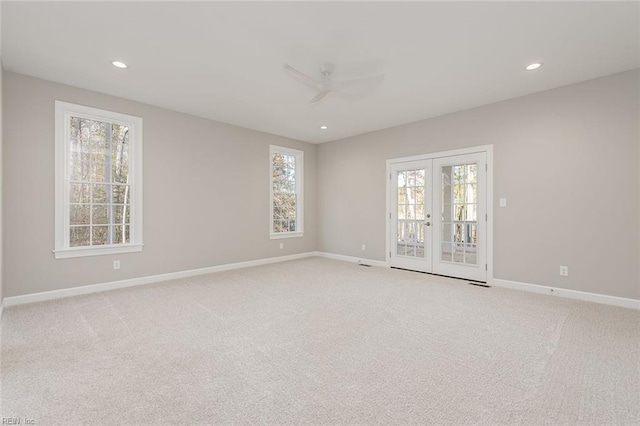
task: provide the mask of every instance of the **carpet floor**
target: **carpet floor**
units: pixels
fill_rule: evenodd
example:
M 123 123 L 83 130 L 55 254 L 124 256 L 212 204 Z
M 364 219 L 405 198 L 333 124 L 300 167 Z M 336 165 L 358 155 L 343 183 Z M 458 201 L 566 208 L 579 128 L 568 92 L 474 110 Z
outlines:
M 457 424 L 640 424 L 640 311 L 503 289 L 475 287 L 462 281 L 397 270 L 373 268 L 322 258 L 311 258 L 89 295 L 6 308 L 1 322 L 1 416 L 35 420 L 36 424 Z

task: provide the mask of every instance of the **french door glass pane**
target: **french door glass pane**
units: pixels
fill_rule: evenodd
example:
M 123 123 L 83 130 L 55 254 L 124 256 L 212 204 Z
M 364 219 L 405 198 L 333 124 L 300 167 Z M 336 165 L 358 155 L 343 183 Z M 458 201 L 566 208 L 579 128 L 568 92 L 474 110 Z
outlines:
M 441 199 L 442 203 L 441 220 L 441 231 L 442 240 L 440 257 L 442 261 L 477 265 L 477 212 L 478 190 L 477 163 L 461 164 L 441 166 Z
M 397 172 L 397 189 L 396 193 L 397 217 L 397 234 L 396 255 L 417 258 L 425 258 L 425 234 L 424 230 L 425 208 L 425 169 L 413 169 Z

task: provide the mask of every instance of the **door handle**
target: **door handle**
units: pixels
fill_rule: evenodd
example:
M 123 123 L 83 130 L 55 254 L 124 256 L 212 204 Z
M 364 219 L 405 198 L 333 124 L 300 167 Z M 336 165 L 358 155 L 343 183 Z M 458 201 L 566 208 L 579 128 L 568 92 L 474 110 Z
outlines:
M 426 227 L 427 226 L 430 226 L 432 224 L 429 222 L 425 222 Z

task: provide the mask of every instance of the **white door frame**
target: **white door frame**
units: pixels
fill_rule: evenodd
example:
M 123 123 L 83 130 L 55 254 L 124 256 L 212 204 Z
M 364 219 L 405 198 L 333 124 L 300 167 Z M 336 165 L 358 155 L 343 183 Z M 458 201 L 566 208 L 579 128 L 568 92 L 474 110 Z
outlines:
M 493 250 L 494 246 L 493 229 L 493 144 L 478 146 L 446 151 L 430 153 L 406 157 L 395 158 L 386 160 L 386 174 L 388 178 L 386 181 L 386 225 L 385 229 L 386 265 L 390 267 L 390 255 L 391 251 L 390 232 L 391 210 L 390 212 L 391 198 L 391 165 L 395 164 L 413 161 L 424 160 L 428 160 L 436 158 L 486 152 L 487 170 L 487 178 L 486 182 L 487 190 L 487 207 L 486 205 L 487 219 L 486 223 L 487 229 L 486 241 L 487 285 L 493 285 L 494 274 L 493 273 Z

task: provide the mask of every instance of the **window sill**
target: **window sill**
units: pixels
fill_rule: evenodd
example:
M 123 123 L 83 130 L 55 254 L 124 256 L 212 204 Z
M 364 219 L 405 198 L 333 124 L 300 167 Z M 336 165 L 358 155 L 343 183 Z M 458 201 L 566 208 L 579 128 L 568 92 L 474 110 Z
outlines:
M 279 239 L 290 238 L 303 237 L 303 232 L 288 232 L 284 233 L 271 233 L 270 235 L 270 239 Z
M 53 251 L 56 259 L 93 256 L 116 254 L 142 251 L 143 245 L 141 244 L 128 244 L 126 245 L 117 245 L 94 247 L 84 247 L 74 248 L 55 250 Z

